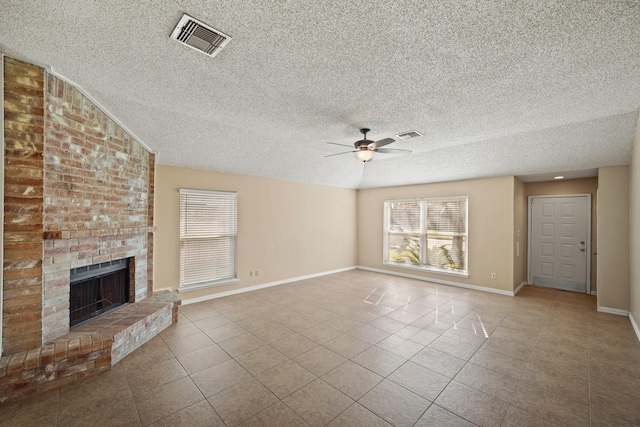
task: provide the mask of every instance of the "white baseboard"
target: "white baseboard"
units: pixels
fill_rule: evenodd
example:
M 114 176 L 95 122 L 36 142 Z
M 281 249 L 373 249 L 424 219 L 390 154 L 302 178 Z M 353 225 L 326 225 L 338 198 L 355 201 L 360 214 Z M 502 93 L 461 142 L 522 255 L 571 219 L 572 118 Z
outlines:
M 638 339 L 640 342 L 640 329 L 633 316 L 629 311 L 629 318 Z
M 599 312 L 623 316 L 628 317 L 631 313 L 627 310 L 625 310 L 607 307 L 599 306 L 597 308 L 598 313 Z
M 182 301 L 182 305 L 186 305 L 224 297 L 243 293 L 266 288 L 294 282 L 333 274 L 357 269 L 356 265 L 350 267 L 317 273 L 303 276 L 286 279 L 238 289 L 213 294 L 189 299 Z
M 486 292 L 509 296 L 514 296 L 514 292 L 472 285 L 462 283 L 443 280 L 408 274 L 374 268 L 363 266 L 359 266 L 356 268 L 363 270 L 392 275 L 419 280 L 441 284 Z
M 514 296 L 518 294 L 521 289 L 522 291 L 522 289 L 527 283 L 528 282 L 524 281 L 514 290 Z

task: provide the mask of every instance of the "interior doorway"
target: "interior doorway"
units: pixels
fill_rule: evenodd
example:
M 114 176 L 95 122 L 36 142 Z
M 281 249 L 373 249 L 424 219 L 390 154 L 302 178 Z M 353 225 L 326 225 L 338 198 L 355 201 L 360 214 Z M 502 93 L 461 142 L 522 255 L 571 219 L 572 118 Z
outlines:
M 577 292 L 590 293 L 590 287 L 591 217 L 591 194 L 584 195 L 529 196 L 529 223 L 528 282 L 535 285 Z

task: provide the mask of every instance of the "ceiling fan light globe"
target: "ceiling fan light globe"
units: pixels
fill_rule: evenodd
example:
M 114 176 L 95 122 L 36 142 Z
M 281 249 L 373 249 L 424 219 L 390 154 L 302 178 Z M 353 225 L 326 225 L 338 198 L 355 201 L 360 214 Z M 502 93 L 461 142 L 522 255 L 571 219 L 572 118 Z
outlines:
M 369 160 L 373 157 L 374 153 L 374 151 L 366 149 L 365 150 L 361 150 L 356 152 L 355 155 L 358 160 L 365 162 Z

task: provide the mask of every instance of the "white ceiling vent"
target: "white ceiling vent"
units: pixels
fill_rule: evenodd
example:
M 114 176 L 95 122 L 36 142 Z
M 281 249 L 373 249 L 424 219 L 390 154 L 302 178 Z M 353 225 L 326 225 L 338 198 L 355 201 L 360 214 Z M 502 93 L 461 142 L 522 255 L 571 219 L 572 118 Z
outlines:
M 422 136 L 424 135 L 419 132 L 414 130 L 415 131 L 410 131 L 402 133 L 396 135 L 396 137 L 402 140 L 406 140 Z
M 231 40 L 231 37 L 185 14 L 184 14 L 171 34 L 171 38 L 194 49 L 213 57 Z

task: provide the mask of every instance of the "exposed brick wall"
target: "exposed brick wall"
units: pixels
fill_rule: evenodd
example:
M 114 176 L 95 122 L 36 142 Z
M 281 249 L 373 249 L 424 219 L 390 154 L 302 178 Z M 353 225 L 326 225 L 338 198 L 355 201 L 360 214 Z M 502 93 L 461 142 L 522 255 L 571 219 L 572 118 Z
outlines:
M 43 221 L 42 206 L 43 202 L 44 86 L 44 69 L 5 56 L 4 67 L 4 135 L 5 140 L 4 179 L 4 216 L 3 314 L 2 341 L 3 355 L 32 349 L 41 345 L 42 331 L 41 315 L 42 309 L 42 281 Z
M 122 258 L 132 258 L 132 302 L 139 301 L 152 294 L 152 253 L 148 252 L 153 232 L 153 178 L 155 157 L 73 86 L 36 66 L 5 57 L 4 65 L 5 107 L 5 198 L 3 344 L 3 355 L 32 349 L 69 332 L 69 270 L 74 268 Z
M 46 120 L 46 144 L 44 149 L 45 185 L 45 213 L 44 217 L 45 231 L 56 230 L 122 228 L 146 226 L 148 213 L 149 153 L 138 143 L 74 87 L 48 73 L 47 77 Z
M 42 68 L 8 58 L 4 58 L 5 164 L 3 307 L 3 356 L 0 360 L 0 404 L 45 391 L 109 369 L 115 363 L 177 320 L 177 298 L 171 294 L 153 295 L 153 223 L 155 156 L 144 148 L 73 86 L 47 73 Z M 138 302 L 84 323 L 69 332 L 69 291 L 70 269 L 122 258 L 130 258 L 131 302 Z
M 54 76 L 47 74 L 45 122 L 44 169 L 44 230 L 51 235 L 60 234 L 59 238 L 45 242 L 44 257 L 43 337 L 45 342 L 68 332 L 69 288 L 69 269 L 122 258 L 133 258 L 131 301 L 138 301 L 148 296 L 148 240 L 150 185 L 154 157 L 73 86 Z
M 150 154 L 149 159 L 149 178 L 148 201 L 148 226 L 154 226 L 154 211 L 155 189 L 155 154 Z M 148 233 L 148 241 L 147 272 L 148 284 L 147 293 L 149 297 L 153 294 L 153 246 L 153 233 Z

